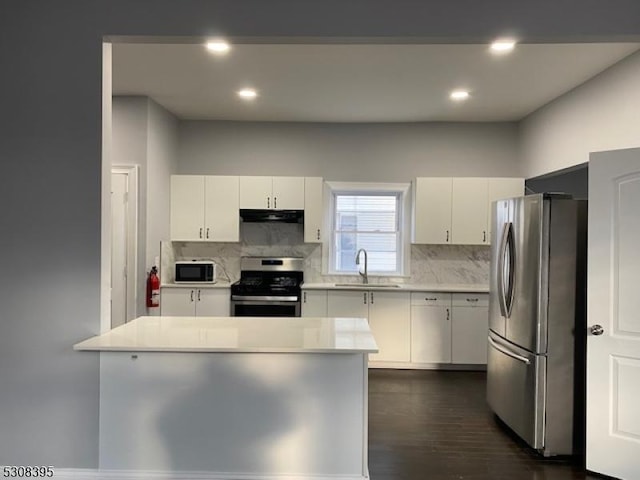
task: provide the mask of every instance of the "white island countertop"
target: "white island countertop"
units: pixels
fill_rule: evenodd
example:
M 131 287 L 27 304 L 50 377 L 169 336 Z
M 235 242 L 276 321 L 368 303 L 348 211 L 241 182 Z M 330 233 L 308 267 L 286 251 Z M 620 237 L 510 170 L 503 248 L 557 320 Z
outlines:
M 285 317 L 181 317 L 155 316 L 151 317 L 140 317 L 101 335 L 90 338 L 73 346 L 74 350 L 85 351 L 129 351 L 188 352 L 269 353 L 376 353 L 378 349 L 366 318 Z

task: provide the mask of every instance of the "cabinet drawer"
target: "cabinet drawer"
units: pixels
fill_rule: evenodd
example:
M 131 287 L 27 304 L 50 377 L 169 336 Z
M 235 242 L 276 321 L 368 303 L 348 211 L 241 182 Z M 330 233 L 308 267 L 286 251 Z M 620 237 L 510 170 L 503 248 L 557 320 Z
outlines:
M 418 306 L 422 305 L 431 306 L 451 306 L 451 294 L 447 293 L 437 292 L 411 292 L 411 305 Z
M 489 294 L 483 293 L 478 294 L 474 293 L 453 293 L 452 296 L 452 306 L 481 307 L 488 307 L 489 301 Z

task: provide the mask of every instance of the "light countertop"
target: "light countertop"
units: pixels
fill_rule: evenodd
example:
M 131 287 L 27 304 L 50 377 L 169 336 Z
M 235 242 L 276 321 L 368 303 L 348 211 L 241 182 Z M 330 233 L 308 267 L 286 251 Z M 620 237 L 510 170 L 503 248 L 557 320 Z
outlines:
M 369 290 L 414 292 L 439 292 L 462 293 L 489 293 L 489 286 L 486 284 L 400 284 L 396 287 L 380 286 L 385 284 L 370 284 L 354 283 L 347 286 L 338 286 L 334 283 L 305 283 L 301 286 L 303 290 Z
M 110 331 L 74 345 L 74 350 L 87 351 L 132 351 L 259 353 L 325 353 L 329 354 L 352 353 L 376 353 L 378 349 L 366 319 L 362 318 L 284 317 L 155 317 L 140 317 Z

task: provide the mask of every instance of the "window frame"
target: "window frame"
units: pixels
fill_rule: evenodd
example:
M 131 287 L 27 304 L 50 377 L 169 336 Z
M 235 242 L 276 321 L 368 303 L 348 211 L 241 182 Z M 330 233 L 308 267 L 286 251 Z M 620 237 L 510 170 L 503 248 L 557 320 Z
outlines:
M 369 277 L 406 277 L 410 276 L 409 266 L 410 262 L 410 219 L 411 215 L 410 208 L 410 183 L 376 183 L 354 182 L 326 182 L 328 189 L 328 204 L 326 209 L 327 215 L 325 221 L 330 233 L 323 249 L 326 252 L 323 271 L 324 275 L 349 276 L 359 275 L 355 272 L 337 271 L 335 267 L 336 263 L 335 259 L 336 251 L 335 245 L 336 223 L 336 195 L 388 195 L 393 194 L 397 196 L 398 235 L 397 250 L 398 259 L 397 264 L 398 270 L 391 272 L 370 272 Z

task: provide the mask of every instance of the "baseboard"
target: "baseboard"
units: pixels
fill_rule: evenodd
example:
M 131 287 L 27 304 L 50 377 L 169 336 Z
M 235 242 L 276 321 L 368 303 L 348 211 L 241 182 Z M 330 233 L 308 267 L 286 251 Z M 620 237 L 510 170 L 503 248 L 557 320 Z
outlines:
M 289 475 L 285 474 L 279 475 L 217 473 L 213 472 L 182 472 L 148 471 L 103 470 L 83 469 L 55 469 L 55 480 L 62 480 L 178 480 L 369 480 L 369 475 Z

